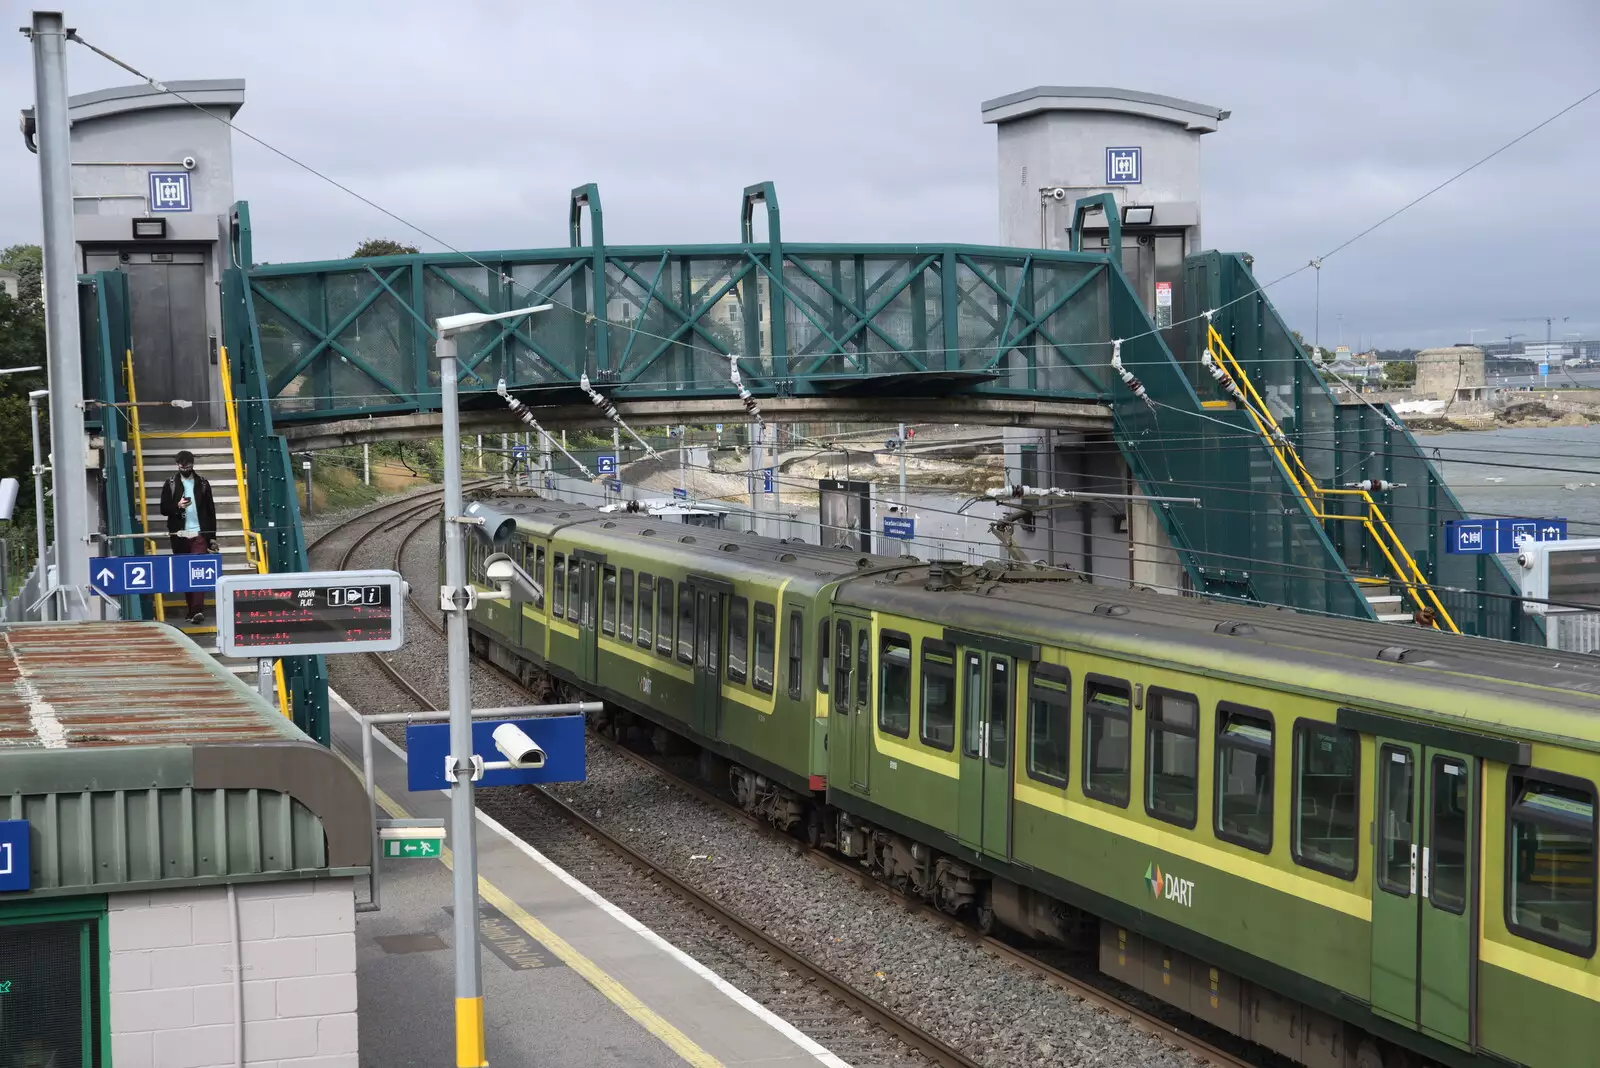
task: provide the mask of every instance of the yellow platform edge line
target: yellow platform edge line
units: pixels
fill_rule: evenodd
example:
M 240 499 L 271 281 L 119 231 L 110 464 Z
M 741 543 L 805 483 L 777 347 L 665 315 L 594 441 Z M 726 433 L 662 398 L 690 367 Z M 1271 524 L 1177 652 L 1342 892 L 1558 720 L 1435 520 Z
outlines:
M 701 1047 L 671 1023 L 646 1005 L 632 992 L 561 937 L 547 927 L 496 886 L 480 875 L 478 881 L 479 894 L 531 937 L 536 940 L 643 1028 L 694 1068 L 725 1068 L 722 1062 Z M 413 818 L 381 788 L 375 788 L 378 803 L 393 819 Z M 448 867 L 453 867 L 453 850 L 444 847 L 440 859 Z M 340 752 L 339 758 L 359 777 L 362 771 Z

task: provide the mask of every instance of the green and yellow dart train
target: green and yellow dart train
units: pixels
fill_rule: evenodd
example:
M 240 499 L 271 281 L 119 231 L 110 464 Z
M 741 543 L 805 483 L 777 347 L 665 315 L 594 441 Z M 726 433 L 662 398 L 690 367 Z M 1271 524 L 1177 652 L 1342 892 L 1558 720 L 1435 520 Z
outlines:
M 871 556 L 518 497 L 482 501 L 502 517 L 498 546 L 469 538 L 472 581 L 484 587 L 483 560 L 497 546 L 513 554 L 544 587 L 539 604 L 479 602 L 470 624 L 474 649 L 533 685 L 606 700 L 612 723 L 654 728 L 659 743 L 686 738 L 747 809 L 867 865 L 881 877 L 944 908 L 1046 940 L 1096 943 L 1102 970 L 1219 1026 L 1315 1068 L 1517 1064 L 1553 1068 L 1600 1060 L 1600 961 L 1596 960 L 1596 782 L 1600 782 L 1600 659 L 1414 629 L 1087 584 L 1062 575 Z

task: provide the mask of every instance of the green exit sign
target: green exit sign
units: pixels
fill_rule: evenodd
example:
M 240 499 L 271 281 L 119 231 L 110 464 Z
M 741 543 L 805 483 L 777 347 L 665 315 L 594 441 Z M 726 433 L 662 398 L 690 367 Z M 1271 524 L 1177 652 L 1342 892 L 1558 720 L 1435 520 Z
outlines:
M 390 838 L 383 841 L 383 857 L 388 858 L 411 859 L 438 858 L 441 854 L 443 837 L 421 838 L 410 838 Z

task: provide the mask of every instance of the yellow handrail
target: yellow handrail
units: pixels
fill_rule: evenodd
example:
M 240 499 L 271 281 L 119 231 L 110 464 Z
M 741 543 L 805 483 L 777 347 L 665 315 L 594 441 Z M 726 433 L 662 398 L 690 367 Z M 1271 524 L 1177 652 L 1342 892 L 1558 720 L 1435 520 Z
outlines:
M 1210 356 L 1231 378 L 1245 409 L 1263 439 L 1278 457 L 1290 482 L 1318 520 L 1359 520 L 1378 546 L 1402 586 L 1419 607 L 1434 612 L 1433 627 L 1459 633 L 1459 628 L 1388 521 L 1377 501 L 1364 489 L 1325 488 L 1318 485 L 1238 361 L 1213 325 L 1208 324 L 1207 350 Z M 1359 498 L 1367 510 L 1363 517 L 1330 513 L 1323 507 L 1322 498 L 1329 495 L 1353 496 Z
M 136 479 L 142 527 L 146 534 L 145 547 L 148 554 L 155 555 L 157 545 L 148 535 L 150 528 L 148 512 L 147 487 L 144 470 L 140 424 L 131 348 L 125 351 L 125 365 L 126 387 L 129 399 L 129 418 L 135 456 Z M 158 594 L 153 599 L 157 621 L 165 622 L 163 597 Z

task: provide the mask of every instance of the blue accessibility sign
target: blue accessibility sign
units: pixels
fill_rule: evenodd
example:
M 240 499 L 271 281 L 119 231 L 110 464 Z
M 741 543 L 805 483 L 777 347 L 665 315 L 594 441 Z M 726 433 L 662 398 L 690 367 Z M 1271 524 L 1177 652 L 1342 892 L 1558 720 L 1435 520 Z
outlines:
M 1451 520 L 1446 522 L 1446 552 L 1454 554 L 1506 554 L 1518 552 L 1523 541 L 1544 542 L 1564 541 L 1567 536 L 1567 519 L 1495 518 Z
M 903 540 L 910 540 L 915 538 L 915 517 L 903 516 L 888 516 L 883 519 L 883 533 L 885 537 Z
M 596 461 L 596 468 L 599 474 L 616 474 L 618 467 L 618 460 L 616 455 L 610 454 L 602 454 L 597 456 Z
M 30 887 L 30 848 L 29 822 L 25 820 L 0 820 L 0 892 L 11 891 L 27 891 Z
M 581 782 L 586 778 L 585 719 L 580 713 L 508 721 L 485 719 L 472 722 L 473 751 L 487 763 L 502 762 L 507 758 L 495 747 L 493 736 L 495 729 L 507 722 L 512 722 L 539 745 L 545 755 L 543 767 L 485 771 L 475 785 L 482 787 L 544 783 Z M 446 762 L 450 754 L 449 726 L 446 722 L 408 725 L 406 734 L 408 774 L 408 787 L 412 792 L 445 789 L 450 785 L 445 775 Z
M 113 596 L 141 594 L 178 593 L 214 591 L 223 569 L 222 557 L 217 554 L 181 554 L 175 555 L 128 557 L 103 557 L 91 561 L 91 578 L 93 587 L 102 594 Z

